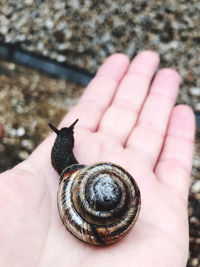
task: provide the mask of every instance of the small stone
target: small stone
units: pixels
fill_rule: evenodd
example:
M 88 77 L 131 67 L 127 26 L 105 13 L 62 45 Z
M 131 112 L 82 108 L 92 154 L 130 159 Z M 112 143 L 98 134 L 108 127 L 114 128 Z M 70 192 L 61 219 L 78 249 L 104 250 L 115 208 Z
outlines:
M 1 30 L 1 34 L 2 34 L 6 35 L 8 31 L 8 27 L 6 26 L 2 26 L 0 30 Z
M 189 90 L 192 95 L 195 96 L 200 96 L 200 88 L 198 87 L 191 87 Z
M 18 137 L 19 136 L 23 136 L 25 133 L 25 129 L 23 127 L 19 127 L 21 128 L 18 128 L 16 133 Z
M 198 219 L 197 218 L 193 216 L 193 217 L 190 218 L 190 222 L 193 223 L 197 223 L 198 221 Z
M 110 34 L 107 32 L 106 32 L 102 35 L 101 39 L 102 43 L 107 43 L 110 39 Z
M 8 66 L 9 70 L 14 70 L 16 66 L 14 63 L 9 63 Z
M 195 105 L 195 110 L 199 112 L 200 112 L 200 102 L 196 104 Z
M 193 266 L 198 266 L 198 258 L 194 258 L 193 260 L 192 258 L 192 262 Z
M 63 62 L 66 61 L 66 57 L 63 55 L 58 55 L 57 59 L 59 62 Z
M 19 155 L 20 159 L 24 160 L 28 158 L 29 155 L 27 151 L 19 151 Z
M 74 1 L 69 1 L 68 3 L 72 8 L 76 9 L 80 9 L 80 4 L 78 0 L 72 0 Z
M 22 108 L 19 104 L 16 108 L 17 113 L 21 114 L 25 113 L 24 112 L 23 106 Z
M 9 133 L 12 137 L 16 136 L 16 131 L 17 133 L 16 129 L 11 129 L 9 132 Z
M 195 193 L 196 193 L 200 192 L 200 180 L 198 180 L 194 182 L 191 188 L 191 190 Z
M 51 19 L 47 19 L 45 23 L 45 25 L 48 29 L 52 29 L 54 25 L 54 23 Z
M 174 49 L 177 49 L 179 45 L 179 42 L 174 40 L 175 41 L 170 42 L 170 47 Z
M 42 42 L 38 42 L 37 47 L 41 52 L 44 48 L 44 44 Z
M 33 141 L 26 139 L 24 139 L 24 141 L 23 139 L 21 143 L 22 147 L 23 147 L 29 150 L 29 151 L 33 150 L 34 146 Z
M 32 0 L 25 0 L 25 2 L 27 5 L 31 5 L 35 2 Z

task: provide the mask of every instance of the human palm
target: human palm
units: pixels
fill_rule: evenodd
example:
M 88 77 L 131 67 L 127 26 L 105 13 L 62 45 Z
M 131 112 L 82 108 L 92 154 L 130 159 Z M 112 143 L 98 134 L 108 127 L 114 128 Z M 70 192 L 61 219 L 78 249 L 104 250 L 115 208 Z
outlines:
M 51 166 L 50 151 L 55 138 L 55 133 L 48 137 L 32 154 L 28 159 L 11 170 L 0 175 L 0 266 L 33 267 L 31 266 L 46 267 L 56 266 L 85 267 L 130 266 L 177 267 L 186 265 L 188 252 L 187 200 L 193 147 L 194 123 L 194 117 L 192 112 L 187 106 L 181 105 L 174 107 L 180 80 L 178 75 L 174 70 L 168 69 L 161 70 L 153 77 L 160 60 L 154 52 L 146 51 L 137 55 L 131 64 L 125 55 L 116 54 L 108 58 L 99 70 L 96 76 L 87 88 L 77 104 L 63 120 L 60 127 L 69 126 L 75 119 L 80 118 L 75 128 L 75 143 L 74 154 L 80 163 L 88 164 L 100 161 L 108 161 L 119 164 L 132 174 L 140 187 L 141 195 L 141 211 L 134 227 L 124 239 L 112 245 L 103 247 L 94 247 L 80 241 L 74 237 L 66 230 L 61 221 L 57 210 L 56 195 L 58 184 L 58 175 Z

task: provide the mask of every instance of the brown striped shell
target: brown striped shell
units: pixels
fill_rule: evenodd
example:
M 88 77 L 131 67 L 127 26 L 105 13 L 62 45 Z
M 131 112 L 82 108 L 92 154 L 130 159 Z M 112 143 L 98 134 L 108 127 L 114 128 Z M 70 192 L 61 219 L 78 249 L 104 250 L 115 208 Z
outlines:
M 103 245 L 113 243 L 123 238 L 131 229 L 135 223 L 140 209 L 140 193 L 137 185 L 133 178 L 124 169 L 117 165 L 110 163 L 98 163 L 87 166 L 76 164 L 69 167 L 64 170 L 60 178 L 61 179 L 58 194 L 58 207 L 61 219 L 68 230 L 79 239 L 93 245 Z M 96 193 L 99 197 L 95 196 Z
M 58 207 L 61 219 L 67 230 L 79 239 L 87 243 L 94 245 L 104 245 L 113 243 L 123 238 L 131 229 L 135 223 L 139 213 L 141 200 L 140 199 L 140 191 L 135 181 L 131 175 L 121 167 L 112 163 L 102 162 L 86 166 L 79 164 L 73 153 L 74 139 L 73 133 L 74 127 L 78 120 L 76 120 L 71 126 L 63 128 L 59 130 L 49 122 L 49 126 L 57 135 L 51 153 L 51 161 L 54 168 L 60 175 L 60 183 L 57 198 Z

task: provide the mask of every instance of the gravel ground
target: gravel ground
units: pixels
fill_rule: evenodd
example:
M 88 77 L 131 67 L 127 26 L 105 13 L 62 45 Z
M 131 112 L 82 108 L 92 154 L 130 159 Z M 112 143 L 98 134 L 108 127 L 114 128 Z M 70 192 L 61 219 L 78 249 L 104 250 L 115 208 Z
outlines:
M 28 157 L 28 156 L 39 143 L 47 136 L 50 131 L 47 123 L 51 121 L 57 125 L 67 111 L 75 104 L 83 89 L 75 84 L 61 80 L 55 80 L 31 70 L 16 65 L 12 63 L 0 62 L 1 66 L 9 72 L 9 75 L 0 74 L 0 121 L 3 126 L 3 138 L 0 143 L 0 172 L 10 168 Z
M 11 42 L 18 43 L 24 48 L 43 54 L 61 61 L 67 60 L 71 63 L 84 68 L 94 73 L 105 58 L 110 54 L 118 51 L 123 52 L 132 57 L 139 51 L 146 49 L 153 49 L 161 55 L 161 66 L 168 66 L 173 67 L 179 71 L 183 79 L 182 88 L 180 95 L 180 101 L 192 105 L 196 111 L 200 111 L 200 81 L 199 77 L 200 67 L 199 61 L 200 53 L 200 41 L 199 20 L 200 4 L 198 0 L 185 1 L 174 1 L 170 0 L 165 3 L 151 0 L 147 1 L 140 0 L 129 2 L 122 0 L 93 1 L 69 0 L 46 1 L 38 0 L 37 1 L 29 0 L 22 1 L 8 0 L 0 0 L 0 40 Z
M 173 67 L 181 73 L 182 83 L 178 103 L 188 103 L 195 111 L 200 113 L 200 66 L 199 62 L 200 54 L 200 37 L 199 24 L 200 4 L 198 0 L 184 1 L 174 1 L 170 0 L 165 3 L 161 1 L 145 1 L 139 0 L 130 2 L 109 0 L 105 1 L 59 0 L 55 1 L 29 0 L 0 0 L 0 41 L 15 43 L 26 50 L 33 51 L 60 61 L 66 61 L 77 66 L 87 69 L 90 73 L 95 73 L 98 67 L 109 54 L 116 52 L 124 52 L 131 58 L 139 51 L 146 49 L 153 49 L 161 55 L 161 67 Z M 45 137 L 48 133 L 47 124 L 51 119 L 56 124 L 77 100 L 83 89 L 75 84 L 59 80 L 55 80 L 31 70 L 10 63 L 0 62 L 0 67 L 8 70 L 9 75 L 0 74 L 0 121 L 3 125 L 4 134 L 0 146 L 0 171 L 10 168 L 27 157 L 31 152 Z M 200 266 L 200 160 L 200 129 L 197 132 L 196 147 L 192 175 L 192 181 L 189 200 L 190 241 L 190 257 L 187 267 Z

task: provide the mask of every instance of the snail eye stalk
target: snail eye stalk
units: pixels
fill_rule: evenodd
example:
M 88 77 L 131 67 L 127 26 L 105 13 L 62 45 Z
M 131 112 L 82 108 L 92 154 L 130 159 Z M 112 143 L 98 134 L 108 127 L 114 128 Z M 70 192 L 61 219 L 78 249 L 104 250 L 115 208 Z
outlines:
M 59 134 L 60 131 L 51 123 L 48 123 L 48 126 L 57 134 Z

